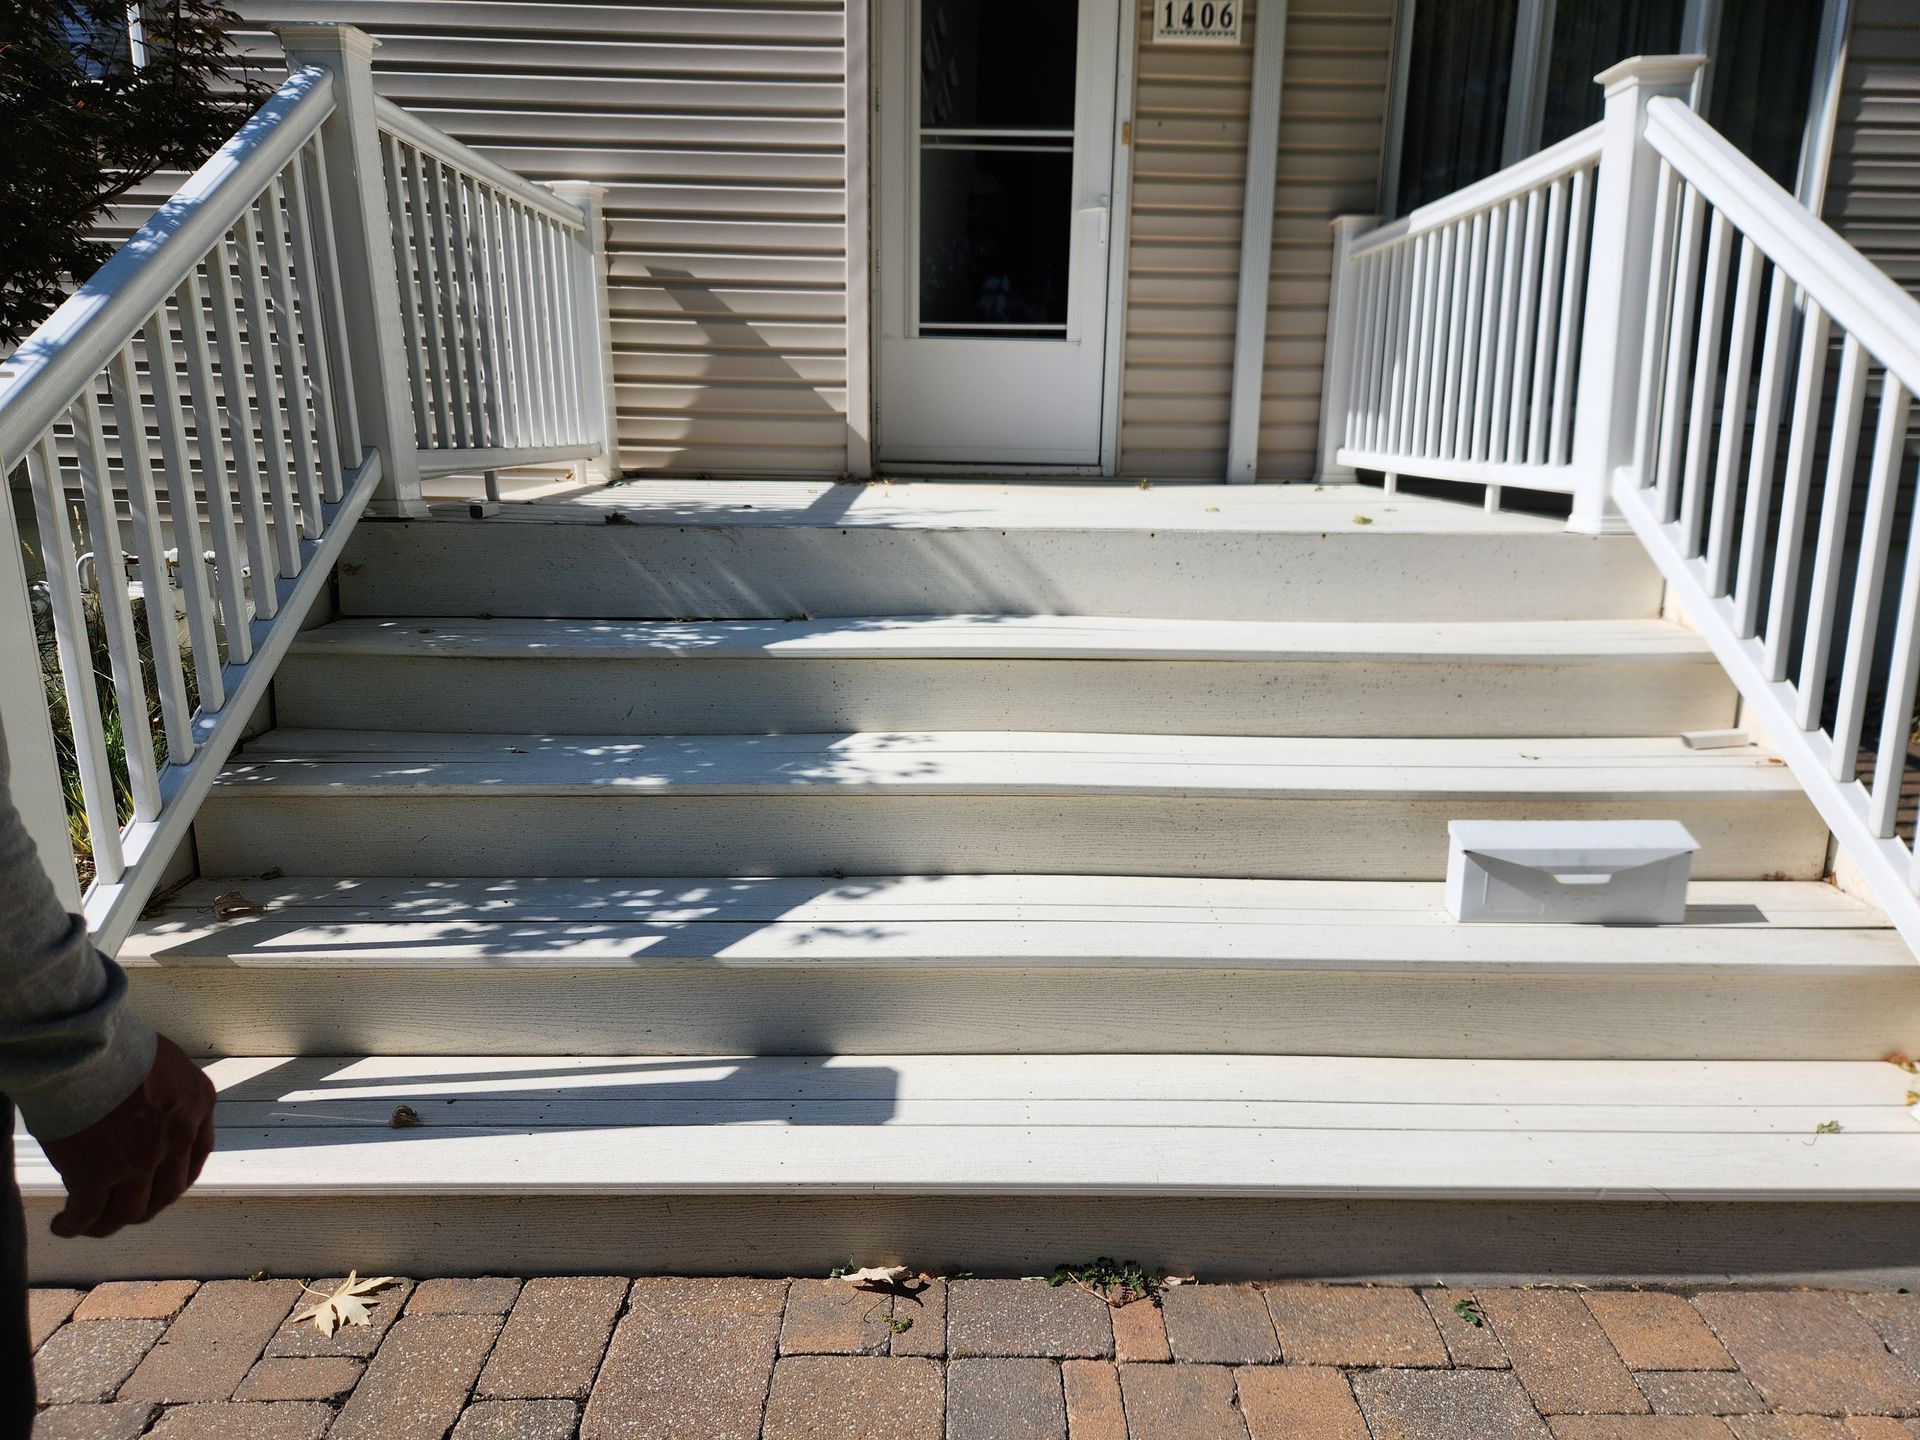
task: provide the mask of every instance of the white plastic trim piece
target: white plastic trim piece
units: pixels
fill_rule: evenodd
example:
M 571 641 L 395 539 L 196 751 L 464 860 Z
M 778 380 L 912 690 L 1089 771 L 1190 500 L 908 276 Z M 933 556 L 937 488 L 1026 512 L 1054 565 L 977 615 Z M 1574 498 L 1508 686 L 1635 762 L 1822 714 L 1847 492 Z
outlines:
M 332 78 L 325 70 L 309 67 L 296 72 L 174 196 L 0 366 L 0 473 L 12 471 L 33 443 L 184 280 L 310 138 L 334 108 Z

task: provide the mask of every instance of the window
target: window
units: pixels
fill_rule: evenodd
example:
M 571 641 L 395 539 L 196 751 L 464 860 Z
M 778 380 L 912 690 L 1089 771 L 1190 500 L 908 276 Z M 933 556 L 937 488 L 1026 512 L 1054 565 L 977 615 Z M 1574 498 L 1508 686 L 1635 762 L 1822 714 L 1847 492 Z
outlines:
M 1830 40 L 1846 0 L 1401 0 L 1402 78 L 1395 99 L 1400 144 L 1389 158 L 1387 186 L 1396 215 L 1433 200 L 1582 130 L 1600 118 L 1604 98 L 1591 77 L 1615 62 L 1634 55 L 1702 51 L 1711 57 L 1702 106 L 1709 120 L 1790 191 L 1806 176 L 1810 110 L 1815 107 L 1817 73 L 1836 51 Z

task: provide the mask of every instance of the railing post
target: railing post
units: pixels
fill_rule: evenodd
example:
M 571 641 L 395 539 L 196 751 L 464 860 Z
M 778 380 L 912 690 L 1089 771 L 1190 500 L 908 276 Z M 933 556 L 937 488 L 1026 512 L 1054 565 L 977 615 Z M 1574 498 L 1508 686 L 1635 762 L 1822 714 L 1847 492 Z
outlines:
M 65 909 L 78 913 L 81 903 L 53 733 L 48 718 L 37 640 L 8 477 L 0 473 L 0 675 L 13 677 L 0 688 L 0 733 L 7 747 L 10 796 Z
M 335 110 L 320 130 L 325 152 L 325 172 L 339 261 L 338 276 L 348 335 L 347 374 L 353 387 L 364 445 L 380 451 L 382 480 L 367 513 L 390 517 L 425 518 L 401 324 L 402 313 L 371 76 L 371 55 L 378 42 L 357 27 L 335 24 L 291 24 L 275 27 L 290 67 L 319 66 L 334 76 Z
M 602 483 L 617 479 L 620 474 L 618 433 L 613 378 L 606 228 L 603 201 L 607 187 L 582 181 L 557 181 L 548 186 L 557 196 L 582 210 L 586 223 L 577 243 L 574 298 L 580 352 L 574 357 L 583 413 L 595 422 L 601 447 L 599 454 L 582 465 L 589 477 Z
M 1660 159 L 1643 138 L 1648 103 L 1659 96 L 1687 99 L 1704 55 L 1630 57 L 1594 77 L 1605 89 L 1604 129 L 1597 179 L 1572 450 L 1576 475 L 1569 529 L 1590 534 L 1621 532 L 1629 527 L 1609 499 L 1615 470 L 1640 462 L 1634 451 L 1635 416 L 1646 314 L 1645 298 L 1651 258 Z
M 1357 291 L 1354 266 L 1349 263 L 1350 253 L 1358 238 L 1379 225 L 1379 216 L 1347 215 L 1334 219 L 1327 332 L 1323 363 L 1317 483 L 1352 481 L 1356 473 L 1336 459 L 1346 434 L 1357 329 L 1367 318 L 1356 313 Z

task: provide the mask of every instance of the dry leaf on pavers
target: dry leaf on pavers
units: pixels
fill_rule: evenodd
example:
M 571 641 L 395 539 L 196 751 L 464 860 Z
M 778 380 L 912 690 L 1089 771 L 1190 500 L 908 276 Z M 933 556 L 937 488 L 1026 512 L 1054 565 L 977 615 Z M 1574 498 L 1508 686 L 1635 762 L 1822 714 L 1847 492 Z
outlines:
M 302 1285 L 306 1293 L 323 1296 L 318 1303 L 294 1314 L 288 1323 L 292 1324 L 311 1319 L 323 1336 L 331 1336 L 335 1329 L 348 1325 L 364 1326 L 370 1324 L 370 1314 L 365 1303 L 358 1298 L 395 1282 L 395 1277 L 387 1276 L 359 1280 L 356 1271 L 351 1271 L 346 1280 L 329 1295 Z
M 912 1273 L 905 1265 L 867 1267 L 846 1271 L 837 1277 L 851 1284 L 867 1288 L 895 1288 Z
M 264 907 L 251 900 L 237 889 L 218 895 L 212 902 L 212 912 L 217 920 L 264 914 Z

